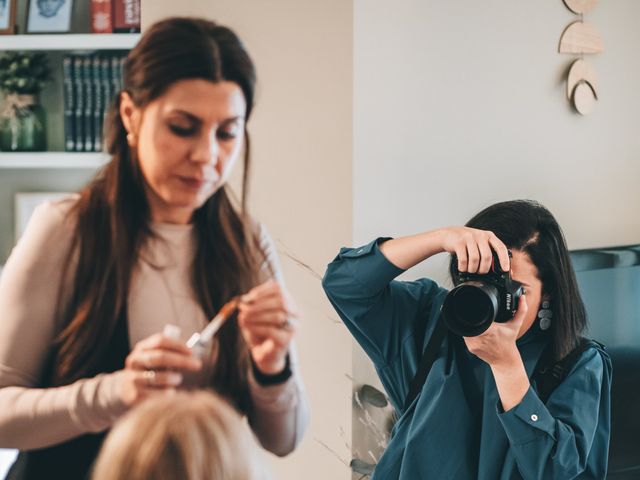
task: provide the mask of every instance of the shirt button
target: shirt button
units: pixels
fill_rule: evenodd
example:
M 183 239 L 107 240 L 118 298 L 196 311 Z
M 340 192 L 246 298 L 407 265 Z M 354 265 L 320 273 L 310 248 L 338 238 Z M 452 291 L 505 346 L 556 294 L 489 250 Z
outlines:
M 538 416 L 536 414 L 532 414 L 531 417 L 530 417 L 533 422 L 536 422 L 538 420 Z

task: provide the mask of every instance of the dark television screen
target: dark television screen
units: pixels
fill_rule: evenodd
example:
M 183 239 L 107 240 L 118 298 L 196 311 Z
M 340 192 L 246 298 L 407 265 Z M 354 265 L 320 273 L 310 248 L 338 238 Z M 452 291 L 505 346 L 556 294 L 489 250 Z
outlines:
M 640 348 L 640 266 L 576 272 L 580 289 L 589 316 L 589 335 L 609 347 L 629 347 Z
M 580 290 L 586 307 L 590 326 L 588 335 L 604 344 L 611 357 L 613 366 L 613 379 L 611 397 L 612 424 L 608 479 L 615 480 L 640 479 L 640 245 L 620 247 L 574 251 L 572 257 Z

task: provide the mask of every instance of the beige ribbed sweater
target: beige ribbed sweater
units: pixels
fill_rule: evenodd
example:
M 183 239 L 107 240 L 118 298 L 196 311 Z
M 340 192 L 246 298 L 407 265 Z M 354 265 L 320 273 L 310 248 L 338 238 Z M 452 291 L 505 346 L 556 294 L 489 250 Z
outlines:
M 36 209 L 26 231 L 12 252 L 0 277 L 0 448 L 35 449 L 53 445 L 86 433 L 106 430 L 127 410 L 118 396 L 119 372 L 83 379 L 63 387 L 40 389 L 34 387 L 39 382 L 53 340 L 60 328 L 60 319 L 55 318 L 56 303 L 61 281 L 62 266 L 72 238 L 73 220 L 66 214 L 78 197 L 45 203 Z M 128 301 L 129 338 L 132 345 L 171 324 L 180 327 L 184 339 L 203 328 L 208 319 L 196 301 L 191 287 L 189 270 L 194 251 L 193 228 L 188 225 L 154 224 L 153 229 L 164 241 L 152 241 L 147 245 L 134 273 Z M 292 377 L 284 383 L 273 386 L 260 386 L 250 374 L 250 389 L 254 408 L 248 419 L 252 429 L 265 448 L 278 455 L 289 453 L 299 442 L 308 421 L 308 407 L 298 372 L 295 352 L 292 347 L 291 356 Z M 262 228 L 262 244 L 275 277 L 281 281 L 279 263 L 272 241 Z M 156 267 L 161 264 L 164 268 L 151 268 L 150 259 Z

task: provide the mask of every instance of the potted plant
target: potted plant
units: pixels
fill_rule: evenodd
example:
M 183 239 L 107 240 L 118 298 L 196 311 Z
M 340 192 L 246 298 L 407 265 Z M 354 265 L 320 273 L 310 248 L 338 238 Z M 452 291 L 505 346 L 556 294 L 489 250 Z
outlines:
M 46 54 L 39 53 L 8 52 L 0 56 L 0 88 L 4 95 L 3 103 L 0 109 L 0 150 L 7 151 L 41 151 L 46 149 L 46 118 L 44 109 L 38 102 L 38 95 L 51 78 L 51 72 Z

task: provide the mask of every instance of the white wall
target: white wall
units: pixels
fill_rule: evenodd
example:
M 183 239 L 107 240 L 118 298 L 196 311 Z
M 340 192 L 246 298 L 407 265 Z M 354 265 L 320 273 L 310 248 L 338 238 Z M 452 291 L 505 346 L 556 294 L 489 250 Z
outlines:
M 192 15 L 208 17 L 234 29 L 242 39 L 257 65 L 259 87 L 255 115 L 249 125 L 253 143 L 252 210 L 256 217 L 265 223 L 278 243 L 281 253 L 292 253 L 321 275 L 340 245 L 350 244 L 351 228 L 352 84 L 352 4 L 350 0 L 214 0 L 142 0 L 143 29 L 153 21 L 169 15 Z M 311 425 L 299 450 L 284 459 L 272 459 L 271 464 L 275 478 L 286 480 L 303 479 L 349 479 L 351 424 L 351 339 L 324 297 L 318 278 L 283 255 L 284 272 L 288 285 L 304 314 L 297 341 L 303 376 L 311 404 Z
M 587 57 L 600 77 L 600 100 L 588 118 L 573 113 L 566 100 L 564 74 L 574 57 L 557 54 L 557 43 L 566 25 L 577 19 L 561 2 L 516 2 L 505 0 L 475 2 L 354 0 L 354 237 L 360 243 L 375 235 L 408 233 L 466 221 L 475 211 L 498 200 L 522 197 L 538 199 L 555 213 L 564 229 L 571 248 L 640 242 L 640 222 L 638 218 L 640 165 L 640 30 L 637 25 L 640 3 L 634 0 L 602 2 L 587 17 L 604 36 L 605 53 Z

